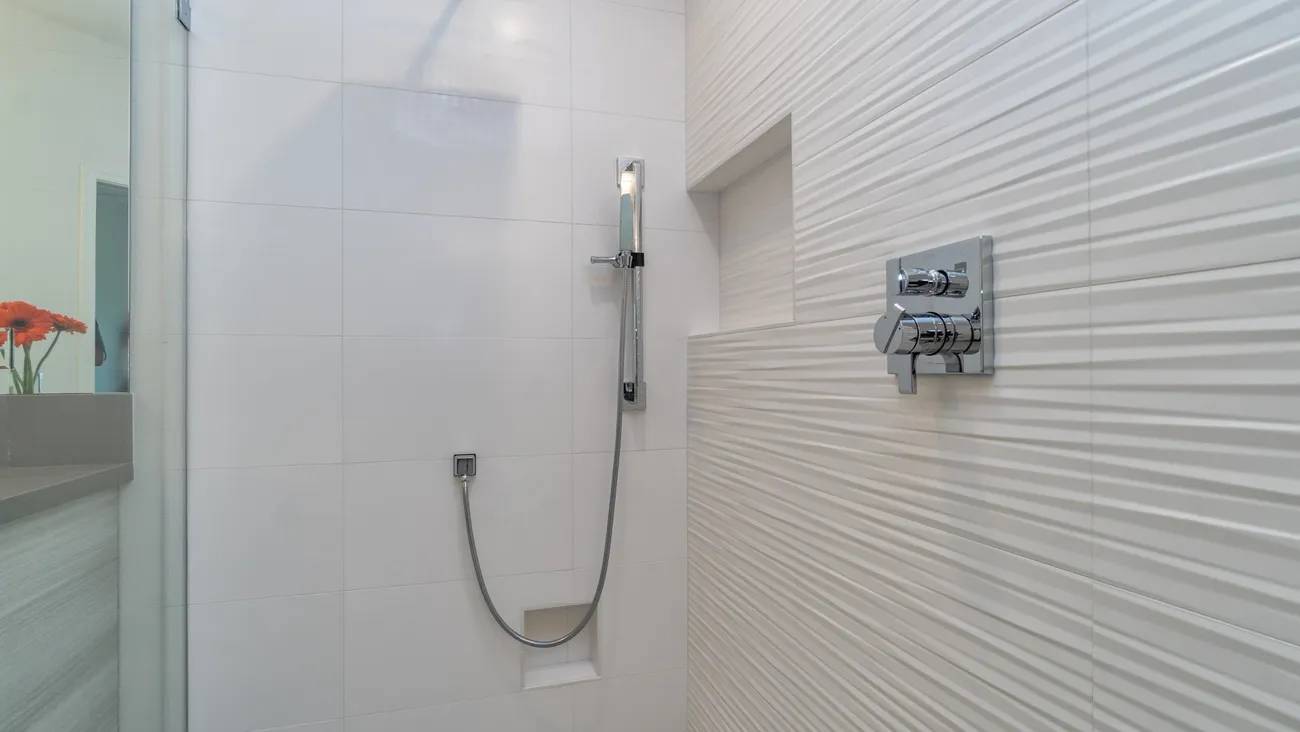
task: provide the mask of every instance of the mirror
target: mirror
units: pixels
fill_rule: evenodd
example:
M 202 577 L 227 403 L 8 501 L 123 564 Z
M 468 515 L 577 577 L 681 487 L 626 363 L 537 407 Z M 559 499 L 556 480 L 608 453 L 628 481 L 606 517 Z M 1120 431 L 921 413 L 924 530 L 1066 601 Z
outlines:
M 4 338 L 0 393 L 123 391 L 129 389 L 129 196 L 131 56 L 130 52 L 131 0 L 0 0 L 0 174 L 0 330 Z

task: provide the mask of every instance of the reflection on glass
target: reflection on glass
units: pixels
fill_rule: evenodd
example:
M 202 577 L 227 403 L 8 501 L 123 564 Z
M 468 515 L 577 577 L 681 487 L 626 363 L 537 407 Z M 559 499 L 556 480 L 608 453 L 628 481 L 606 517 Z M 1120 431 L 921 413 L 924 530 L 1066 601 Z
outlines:
M 20 302 L 88 324 L 88 334 L 52 331 L 25 351 L 7 343 L 5 361 L 24 370 L 29 352 L 35 369 L 30 379 L 16 386 L 13 372 L 4 375 L 0 392 L 70 392 L 121 391 L 127 389 L 124 335 L 129 332 L 126 317 L 130 159 L 130 0 L 0 0 L 0 172 L 0 302 Z M 94 325 L 98 320 L 107 356 L 102 378 Z M 103 332 L 103 320 L 110 320 L 114 331 L 111 336 Z M 110 292 L 100 294 L 101 279 Z

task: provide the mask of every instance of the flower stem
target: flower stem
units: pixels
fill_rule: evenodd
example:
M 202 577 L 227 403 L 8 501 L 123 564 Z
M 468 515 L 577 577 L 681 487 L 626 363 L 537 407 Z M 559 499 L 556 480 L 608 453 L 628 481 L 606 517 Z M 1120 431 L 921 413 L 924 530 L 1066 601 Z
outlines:
M 14 357 L 13 333 L 12 329 L 8 329 L 7 333 L 8 351 L 7 365 L 11 376 L 15 393 L 22 394 L 22 388 Z
M 44 364 L 54 349 L 63 331 L 59 330 L 56 330 L 55 336 L 52 340 L 43 357 L 39 361 L 36 367 L 36 373 L 39 374 Z
M 34 394 L 34 375 L 32 370 L 31 355 L 31 348 L 30 344 L 23 345 L 24 359 L 24 394 Z

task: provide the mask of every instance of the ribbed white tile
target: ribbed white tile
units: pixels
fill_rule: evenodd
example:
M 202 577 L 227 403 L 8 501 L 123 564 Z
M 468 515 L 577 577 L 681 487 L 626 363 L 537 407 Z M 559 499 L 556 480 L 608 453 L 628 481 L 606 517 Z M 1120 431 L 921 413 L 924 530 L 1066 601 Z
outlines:
M 794 176 L 796 250 L 795 265 L 796 320 L 811 320 L 869 313 L 879 310 L 885 259 L 986 233 L 994 237 L 995 290 L 1002 296 L 1082 285 L 1088 282 L 1087 216 L 1086 19 L 1081 5 L 1066 10 L 967 67 L 877 117 L 861 118 L 855 130 L 796 164 Z M 801 138 L 796 124 L 796 149 Z
M 1300 261 L 1292 260 L 1100 286 L 1093 289 L 1095 508 L 1097 578 L 1295 644 L 1300 638 L 1300 487 L 1295 480 L 1300 468 L 1300 298 Z
M 1210 732 L 1237 732 L 1241 730 L 1266 730 L 1278 732 L 1297 729 L 1300 711 L 1296 689 L 1300 687 L 1300 650 L 1293 644 L 1253 633 L 1173 606 L 1098 583 L 1094 597 L 1095 710 L 1094 730 L 1144 732 L 1155 730 L 1195 729 Z
M 721 275 L 719 279 L 720 325 L 724 330 L 791 322 L 794 318 L 794 250 L 792 173 L 790 153 L 788 149 L 727 187 L 721 192 L 719 242 Z
M 1072 366 L 1071 339 L 1085 338 L 1086 290 L 1033 297 L 1026 307 L 1004 306 L 1002 367 L 995 377 L 923 378 L 917 397 L 901 398 L 870 344 L 870 322 L 858 319 L 763 329 L 692 339 L 690 365 L 690 477 L 688 527 L 692 720 L 704 729 L 848 728 L 942 726 L 961 720 L 982 729 L 1059 727 L 1087 730 L 1089 708 L 1088 526 L 1087 373 Z M 1046 363 L 1035 349 L 1044 339 L 1055 344 Z M 987 408 L 996 416 L 971 428 Z M 773 677 L 770 667 L 791 669 Z
M 1112 281 L 1300 256 L 1300 118 L 1300 6 L 1284 0 L 1128 3 L 1123 0 L 1090 0 L 1090 104 L 1092 267 L 1095 281 Z
M 692 1 L 688 10 L 687 179 L 701 181 L 784 115 L 792 115 L 796 324 L 690 340 L 688 554 L 691 730 L 928 729 L 1283 730 L 1297 727 L 1296 495 L 1298 247 L 1300 8 L 1280 0 L 1129 3 L 1118 0 L 883 4 Z M 991 378 L 921 377 L 917 396 L 899 397 L 871 343 L 870 325 L 880 310 L 885 258 L 981 233 L 995 236 L 996 374 Z M 723 256 L 722 283 L 741 269 Z

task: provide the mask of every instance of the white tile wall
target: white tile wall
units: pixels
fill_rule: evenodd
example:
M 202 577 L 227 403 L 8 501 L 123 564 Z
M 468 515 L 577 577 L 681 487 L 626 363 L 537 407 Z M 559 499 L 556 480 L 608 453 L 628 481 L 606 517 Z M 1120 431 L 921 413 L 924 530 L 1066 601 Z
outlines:
M 426 3 L 413 3 L 406 0 L 344 0 L 343 62 L 346 82 L 562 107 L 570 105 L 570 42 L 569 3 L 565 0 L 469 0 L 432 0 Z
M 344 90 L 343 135 L 344 202 L 347 208 L 355 209 L 568 222 L 570 214 L 570 110 L 456 96 L 347 85 Z
M 677 121 L 630 118 L 624 115 L 597 112 L 575 111 L 573 115 L 574 165 L 573 219 L 577 223 L 617 226 L 618 210 L 608 205 L 610 190 L 616 190 L 615 160 L 619 157 L 641 157 L 648 160 L 645 187 L 645 226 L 649 228 L 700 231 L 711 231 L 717 221 L 717 199 L 715 195 L 689 193 L 686 188 L 684 161 L 679 154 L 685 143 L 685 124 Z
M 685 712 L 678 701 L 686 692 L 686 673 L 683 669 L 615 678 L 578 686 L 574 690 L 574 732 L 667 732 L 686 728 Z
M 340 461 L 341 397 L 339 391 L 341 360 L 340 339 L 334 337 L 194 335 L 190 340 L 190 442 L 190 468 L 235 467 L 336 463 Z
M 705 233 L 648 229 L 644 232 L 647 263 L 653 258 L 653 267 L 647 266 L 643 274 L 644 326 L 654 339 L 665 338 L 679 339 L 691 335 L 716 331 L 718 323 L 718 249 L 714 238 Z M 625 290 L 624 272 L 606 267 L 592 267 L 589 258 L 594 255 L 608 256 L 616 253 L 619 245 L 617 227 L 575 225 L 573 233 L 573 335 L 577 338 L 618 338 L 620 309 Z
M 683 15 L 656 11 L 607 0 L 572 0 L 573 26 L 573 106 L 578 109 L 682 121 L 685 115 L 685 20 Z
M 477 700 L 391 713 L 384 713 L 355 717 L 348 720 L 347 732 L 425 732 L 432 729 L 447 729 L 462 732 L 567 732 L 573 728 L 572 704 L 568 688 L 528 692 L 482 700 Z
M 276 1 L 269 6 L 240 0 L 196 12 L 191 122 L 191 506 L 191 693 L 194 730 L 395 732 L 436 728 L 493 732 L 564 732 L 616 727 L 685 732 L 685 337 L 717 328 L 717 197 L 686 194 L 683 115 L 684 5 L 680 0 L 480 0 Z M 614 159 L 621 154 L 647 158 L 646 297 L 651 411 L 628 417 L 621 526 L 607 602 L 598 616 L 598 684 L 522 692 L 522 671 L 551 657 L 527 653 L 493 626 L 473 581 L 450 454 L 471 449 L 481 456 L 472 498 L 485 570 L 504 616 L 521 626 L 525 609 L 589 602 L 602 535 L 612 434 L 618 279 L 586 261 L 615 247 Z M 609 51 L 629 48 L 639 73 L 634 86 Z
M 189 252 L 191 276 L 189 284 L 190 333 L 207 335 L 341 335 L 342 238 L 339 211 L 315 208 L 195 202 L 189 206 Z
M 570 341 L 566 339 L 460 339 L 350 338 L 344 339 L 343 400 L 345 454 L 349 461 L 444 459 L 456 452 L 476 451 L 483 456 L 541 455 L 569 452 L 572 441 L 567 427 L 570 423 Z
M 439 582 L 467 577 L 469 568 L 459 496 L 454 483 L 447 480 L 451 470 L 450 460 L 424 462 L 377 462 L 347 464 L 344 469 L 344 578 L 347 589 L 355 589 Z
M 690 339 L 688 551 L 689 727 L 700 732 L 781 729 L 1285 730 L 1300 727 L 1296 562 L 1297 306 L 1300 7 L 1285 0 L 1083 0 L 917 3 L 690 0 L 688 10 L 687 176 L 702 182 L 776 121 L 791 116 L 794 213 L 794 323 Z M 993 234 L 998 314 L 996 372 L 989 380 L 923 376 L 916 396 L 900 397 L 867 332 L 880 309 L 885 258 L 978 233 Z M 745 273 L 728 258 L 724 204 L 723 323 L 731 324 L 726 280 Z
M 428 336 L 474 338 L 568 338 L 571 332 L 569 259 L 571 227 L 567 224 L 348 211 L 344 222 L 344 331 L 351 336 Z
M 639 563 L 684 559 L 686 523 L 686 454 L 685 449 L 626 453 L 622 459 L 612 556 L 615 563 Z M 574 456 L 574 567 L 598 569 L 603 549 L 613 453 L 581 453 Z
M 226 732 L 232 729 L 259 729 L 342 717 L 343 666 L 342 643 L 343 621 L 341 597 L 336 593 L 233 602 L 191 605 L 189 615 L 189 640 L 190 728 L 196 732 Z
M 307 594 L 337 591 L 342 588 L 341 565 L 343 522 L 342 469 L 336 465 L 191 470 L 189 484 L 189 600 L 196 603 L 249 599 L 284 594 Z
M 189 196 L 191 200 L 329 207 L 338 207 L 342 196 L 341 133 L 341 87 L 337 84 L 282 77 L 194 68 L 190 72 L 190 119 Z
M 339 82 L 341 74 L 342 15 L 340 11 L 342 0 L 224 0 L 219 3 L 199 3 L 192 6 L 192 27 L 203 31 L 192 36 L 189 59 L 191 67 L 220 69 Z

